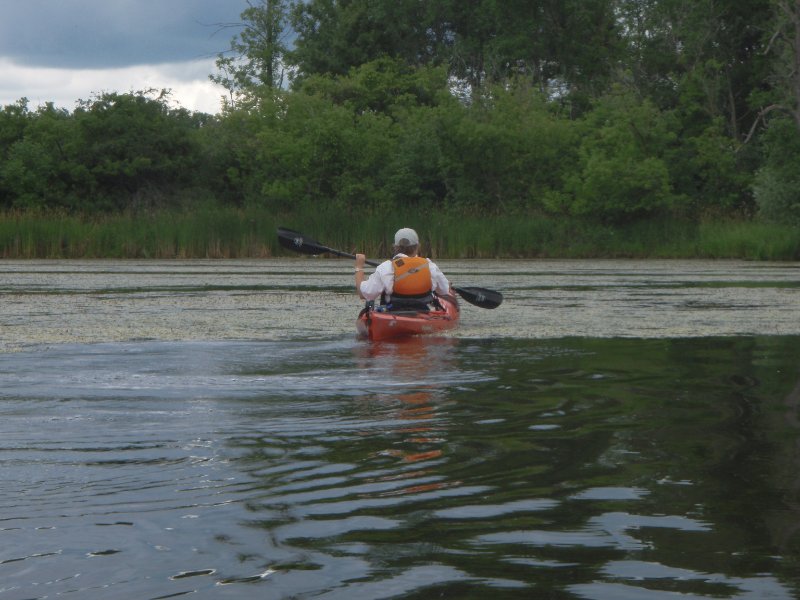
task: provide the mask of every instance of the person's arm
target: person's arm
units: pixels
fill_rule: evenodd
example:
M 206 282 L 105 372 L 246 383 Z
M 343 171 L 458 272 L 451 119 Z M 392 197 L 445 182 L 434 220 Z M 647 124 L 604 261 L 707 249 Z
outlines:
M 364 299 L 364 297 L 361 290 L 361 286 L 364 280 L 364 269 L 366 258 L 364 254 L 356 254 L 355 265 L 355 284 L 356 288 L 359 298 Z
M 356 267 L 355 278 L 357 291 L 360 298 L 367 300 L 374 300 L 380 297 L 382 293 L 390 294 L 393 286 L 393 273 L 391 269 L 391 263 L 387 261 L 378 266 L 375 271 L 367 278 L 363 271 L 365 260 L 364 255 L 356 255 Z

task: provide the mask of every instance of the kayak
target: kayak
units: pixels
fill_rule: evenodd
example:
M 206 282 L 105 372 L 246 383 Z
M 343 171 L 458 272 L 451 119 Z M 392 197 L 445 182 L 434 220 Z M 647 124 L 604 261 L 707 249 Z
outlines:
M 401 311 L 388 311 L 381 307 L 368 307 L 360 312 L 356 325 L 359 336 L 375 341 L 379 341 L 404 336 L 437 333 L 452 329 L 458 325 L 460 313 L 458 302 L 455 296 L 447 295 L 442 295 L 437 297 L 441 308 L 424 311 L 405 310 Z
M 381 307 L 368 307 L 362 310 L 356 323 L 357 330 L 360 337 L 368 338 L 372 341 L 379 341 L 399 337 L 441 332 L 455 328 L 459 321 L 460 311 L 456 297 L 448 295 L 442 295 L 437 297 L 441 308 L 424 311 L 407 310 L 399 311 L 388 311 Z

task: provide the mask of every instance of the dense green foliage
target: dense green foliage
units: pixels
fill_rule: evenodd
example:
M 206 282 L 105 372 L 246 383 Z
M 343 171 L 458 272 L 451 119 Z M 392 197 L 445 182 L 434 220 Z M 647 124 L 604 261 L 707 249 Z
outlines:
M 164 95 L 153 97 L 141 94 L 106 94 L 90 102 L 84 102 L 72 113 L 46 105 L 33 112 L 29 111 L 25 101 L 6 107 L 0 115 L 0 131 L 16 132 L 16 136 L 2 134 L 3 146 L 0 150 L 0 199 L 6 207 L 18 209 L 65 209 L 71 211 L 86 211 L 134 209 L 168 206 L 176 197 L 192 192 L 195 171 L 202 169 L 203 152 L 197 132 L 207 117 L 168 107 Z
M 242 15 L 243 27 L 231 44 L 232 55 L 220 56 L 214 80 L 228 88 L 229 98 L 220 115 L 193 114 L 171 104 L 168 92 L 107 93 L 79 103 L 73 112 L 45 105 L 32 110 L 25 99 L 0 110 L 0 209 L 8 215 L 57 213 L 90 219 L 97 215 L 186 214 L 216 210 L 258 210 L 265 214 L 342 214 L 349 220 L 391 215 L 398 207 L 429 219 L 508 218 L 510 222 L 591 222 L 595 228 L 639 226 L 642 222 L 732 222 L 752 219 L 798 227 L 800 215 L 800 0 L 749 0 L 737 3 L 712 0 L 489 0 L 425 3 L 408 0 L 254 0 Z

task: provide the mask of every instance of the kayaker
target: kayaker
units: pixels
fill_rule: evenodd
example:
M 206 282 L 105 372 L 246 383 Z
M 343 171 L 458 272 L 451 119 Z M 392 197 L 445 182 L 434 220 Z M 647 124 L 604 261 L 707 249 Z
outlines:
M 383 303 L 394 308 L 420 307 L 434 301 L 434 294 L 451 294 L 449 282 L 436 264 L 429 259 L 419 257 L 419 237 L 413 229 L 402 228 L 395 233 L 393 252 L 393 258 L 380 264 L 372 274 L 365 281 L 364 270 L 366 258 L 364 254 L 356 254 L 355 269 L 355 283 L 359 297 L 366 300 L 375 300 L 382 297 Z

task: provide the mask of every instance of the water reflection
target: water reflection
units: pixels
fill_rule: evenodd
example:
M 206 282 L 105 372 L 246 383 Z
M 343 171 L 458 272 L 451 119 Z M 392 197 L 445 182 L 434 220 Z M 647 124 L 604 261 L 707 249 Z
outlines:
M 455 368 L 455 356 L 456 340 L 444 337 L 417 337 L 385 342 L 357 345 L 354 351 L 357 371 L 374 368 L 378 376 L 392 382 L 390 390 L 364 396 L 363 403 L 385 406 L 389 409 L 392 421 L 403 424 L 395 431 L 402 439 L 392 441 L 392 446 L 379 451 L 378 455 L 396 458 L 405 463 L 414 463 L 431 461 L 442 457 L 442 448 L 446 442 L 447 418 L 442 409 L 447 398 L 447 388 L 439 378 L 442 374 L 450 376 Z M 413 493 L 438 489 L 445 483 L 430 483 L 412 489 Z

